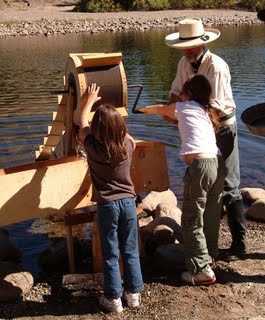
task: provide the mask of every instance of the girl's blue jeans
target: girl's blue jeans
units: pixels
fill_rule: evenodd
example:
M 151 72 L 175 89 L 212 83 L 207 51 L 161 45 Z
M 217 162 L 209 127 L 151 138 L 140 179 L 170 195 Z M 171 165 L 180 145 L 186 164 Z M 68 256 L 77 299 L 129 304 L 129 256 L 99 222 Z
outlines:
M 121 275 L 119 265 L 119 258 L 120 252 L 122 257 L 124 272 L 124 290 L 133 293 L 142 291 L 144 286 L 141 271 L 138 246 L 138 227 L 135 200 L 134 198 L 126 198 L 117 200 L 110 201 L 97 205 L 98 211 L 98 221 L 101 243 L 103 262 L 104 286 L 104 294 L 107 299 L 116 299 L 121 297 L 123 289 Z

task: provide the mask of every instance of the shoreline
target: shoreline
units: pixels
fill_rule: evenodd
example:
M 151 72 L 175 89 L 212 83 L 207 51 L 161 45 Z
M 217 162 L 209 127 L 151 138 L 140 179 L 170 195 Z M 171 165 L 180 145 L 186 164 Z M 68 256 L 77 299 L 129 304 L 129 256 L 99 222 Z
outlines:
M 13 10 L 9 8 L 1 11 L 0 22 L 0 38 L 6 38 L 22 36 L 47 36 L 61 34 L 78 33 L 85 32 L 92 33 L 137 30 L 143 31 L 156 28 L 177 28 L 178 22 L 184 18 L 197 17 L 201 17 L 206 27 L 227 26 L 237 26 L 263 24 L 257 17 L 257 13 L 240 10 L 175 10 L 155 11 L 145 12 L 141 11 L 133 12 L 93 13 L 82 13 L 69 11 L 69 6 L 61 7 L 54 5 Z

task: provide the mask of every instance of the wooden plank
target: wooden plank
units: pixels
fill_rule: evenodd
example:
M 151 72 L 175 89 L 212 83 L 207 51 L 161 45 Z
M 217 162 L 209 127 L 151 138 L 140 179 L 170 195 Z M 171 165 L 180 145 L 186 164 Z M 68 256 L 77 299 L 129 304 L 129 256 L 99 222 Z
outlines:
M 88 54 L 81 53 L 69 54 L 69 55 L 73 60 L 76 67 L 76 68 L 80 67 L 84 68 L 89 67 L 103 66 L 110 65 L 115 65 L 120 63 L 122 59 L 122 55 L 121 51 L 116 53 L 86 53 Z
M 56 146 L 54 152 L 54 156 L 57 158 L 61 158 L 67 155 L 65 155 L 64 144 L 64 137 L 65 133 L 63 130 L 61 138 L 59 142 Z
M 51 154 L 45 154 L 39 151 L 35 151 L 35 158 L 36 160 L 34 161 L 42 161 L 47 160 L 51 158 Z
M 167 168 L 166 150 L 165 145 L 161 143 L 152 141 L 136 141 L 137 147 L 134 152 L 133 157 L 131 171 L 132 180 L 133 180 L 136 192 L 138 194 L 145 192 L 155 191 L 159 191 L 159 192 L 167 190 L 169 188 L 168 167 Z
M 100 55 L 92 57 L 82 57 L 81 63 L 83 68 L 90 67 L 106 66 L 111 65 L 116 65 L 120 63 L 122 58 L 122 55 L 118 55 L 112 54 L 108 56 L 100 56 Z
M 57 98 L 58 98 L 58 105 L 66 106 L 67 96 L 69 94 L 63 93 L 65 94 L 59 94 Z
M 4 225 L 53 214 L 63 214 L 67 211 L 86 206 L 90 204 L 91 194 L 92 190 L 90 177 L 88 169 L 87 161 L 83 159 L 73 160 L 75 161 L 65 162 L 57 164 L 51 160 L 32 164 L 32 168 L 24 170 L 22 166 L 19 171 L 7 174 L 8 170 L 1 171 L 0 180 L 0 191 L 1 195 L 0 202 L 0 225 Z M 47 167 L 47 162 L 50 162 Z
M 65 109 L 64 109 L 65 107 L 61 105 L 59 105 L 57 111 L 55 112 L 53 112 L 53 121 L 59 121 L 64 122 L 65 118 Z
M 61 135 L 63 130 L 64 131 L 66 130 L 65 126 L 63 122 L 60 122 L 54 121 L 52 126 L 48 126 L 48 134 L 57 135 Z
M 92 189 L 90 176 L 86 160 L 73 156 L 55 160 L 42 161 L 22 166 L 8 168 L 0 170 L 0 225 L 4 225 L 53 214 L 62 214 L 67 211 L 86 206 L 91 204 L 91 195 Z M 165 146 L 161 143 L 150 141 L 137 141 L 137 147 L 133 155 L 132 169 L 131 172 L 135 188 L 137 194 L 154 190 L 159 191 L 163 191 L 168 189 L 168 179 Z
M 44 137 L 44 145 L 49 146 L 55 146 L 53 147 L 57 146 L 57 145 L 60 141 L 62 137 L 62 135 L 49 135 L 46 137 Z
M 39 144 L 39 149 L 40 153 L 49 154 L 51 155 L 52 151 L 52 146 L 40 145 Z
M 69 94 L 67 98 L 66 111 L 65 126 L 66 126 L 65 130 L 64 141 L 64 146 L 65 154 L 68 155 L 72 155 L 73 153 L 74 146 L 73 143 L 73 118 L 74 114 L 73 105 L 74 94 L 74 90 L 72 86 L 70 86 L 69 90 Z

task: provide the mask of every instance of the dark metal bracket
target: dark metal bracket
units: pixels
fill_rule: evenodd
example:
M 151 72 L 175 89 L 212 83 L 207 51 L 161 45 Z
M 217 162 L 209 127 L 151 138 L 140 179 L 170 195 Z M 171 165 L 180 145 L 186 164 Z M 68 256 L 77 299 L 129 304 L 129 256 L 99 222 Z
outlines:
M 132 113 L 136 114 L 143 113 L 139 111 L 136 108 L 136 106 L 138 102 L 143 89 L 143 85 L 139 84 L 134 84 L 136 85 L 129 85 L 127 86 L 131 88 L 136 87 L 140 88 L 139 89 L 135 100 L 132 108 Z

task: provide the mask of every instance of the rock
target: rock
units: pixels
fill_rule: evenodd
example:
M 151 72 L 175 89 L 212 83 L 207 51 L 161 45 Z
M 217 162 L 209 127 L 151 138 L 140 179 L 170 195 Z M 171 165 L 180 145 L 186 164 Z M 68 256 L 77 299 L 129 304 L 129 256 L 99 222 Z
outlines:
M 175 220 L 169 217 L 163 216 L 165 217 L 159 217 L 150 222 L 150 223 L 141 229 L 141 237 L 143 249 L 143 255 L 153 255 L 159 245 L 164 244 L 174 243 L 177 239 L 180 243 L 182 240 L 182 230 L 181 226 L 177 224 Z
M 4 229 L 5 228 L 0 228 L 0 261 L 19 261 L 21 258 L 21 253 L 19 249 L 10 241 L 9 234 L 8 230 Z
M 261 188 L 242 188 L 241 190 L 243 198 L 245 204 L 250 205 L 256 201 L 256 200 L 261 199 L 265 199 L 265 190 Z
M 175 195 L 172 191 L 168 189 L 167 191 L 161 192 L 152 191 L 143 199 L 141 204 L 139 206 L 143 208 L 143 210 L 147 211 L 151 211 L 151 212 L 155 210 L 158 204 L 162 203 L 169 204 L 173 206 L 177 206 L 177 199 Z
M 139 227 L 141 228 L 149 224 L 153 219 L 153 217 L 151 216 L 148 217 L 139 219 Z
M 175 241 L 174 234 L 173 230 L 169 227 L 164 225 L 159 225 L 155 227 L 153 231 L 153 239 L 156 243 L 163 244 L 173 243 Z
M 176 206 L 171 204 L 165 203 L 159 203 L 156 208 L 155 211 L 155 218 L 161 217 L 165 216 L 173 218 L 180 226 L 181 224 L 181 219 L 182 211 Z
M 265 199 L 259 199 L 252 204 L 247 211 L 247 217 L 250 219 L 260 222 L 265 222 Z
M 166 227 L 164 228 L 169 228 L 171 229 L 173 233 L 175 238 L 179 240 L 181 243 L 182 233 L 182 229 L 180 225 L 172 218 L 171 217 L 161 216 L 163 217 L 159 217 L 150 222 L 149 224 L 144 227 L 144 231 L 148 233 L 153 234 L 153 233 L 155 229 L 158 225 L 162 225 Z
M 28 272 L 20 272 L 18 273 L 12 273 L 7 275 L 4 279 L 0 280 L 0 301 L 8 301 L 17 299 L 23 295 L 24 294 L 28 293 L 33 286 L 34 282 L 33 276 Z

